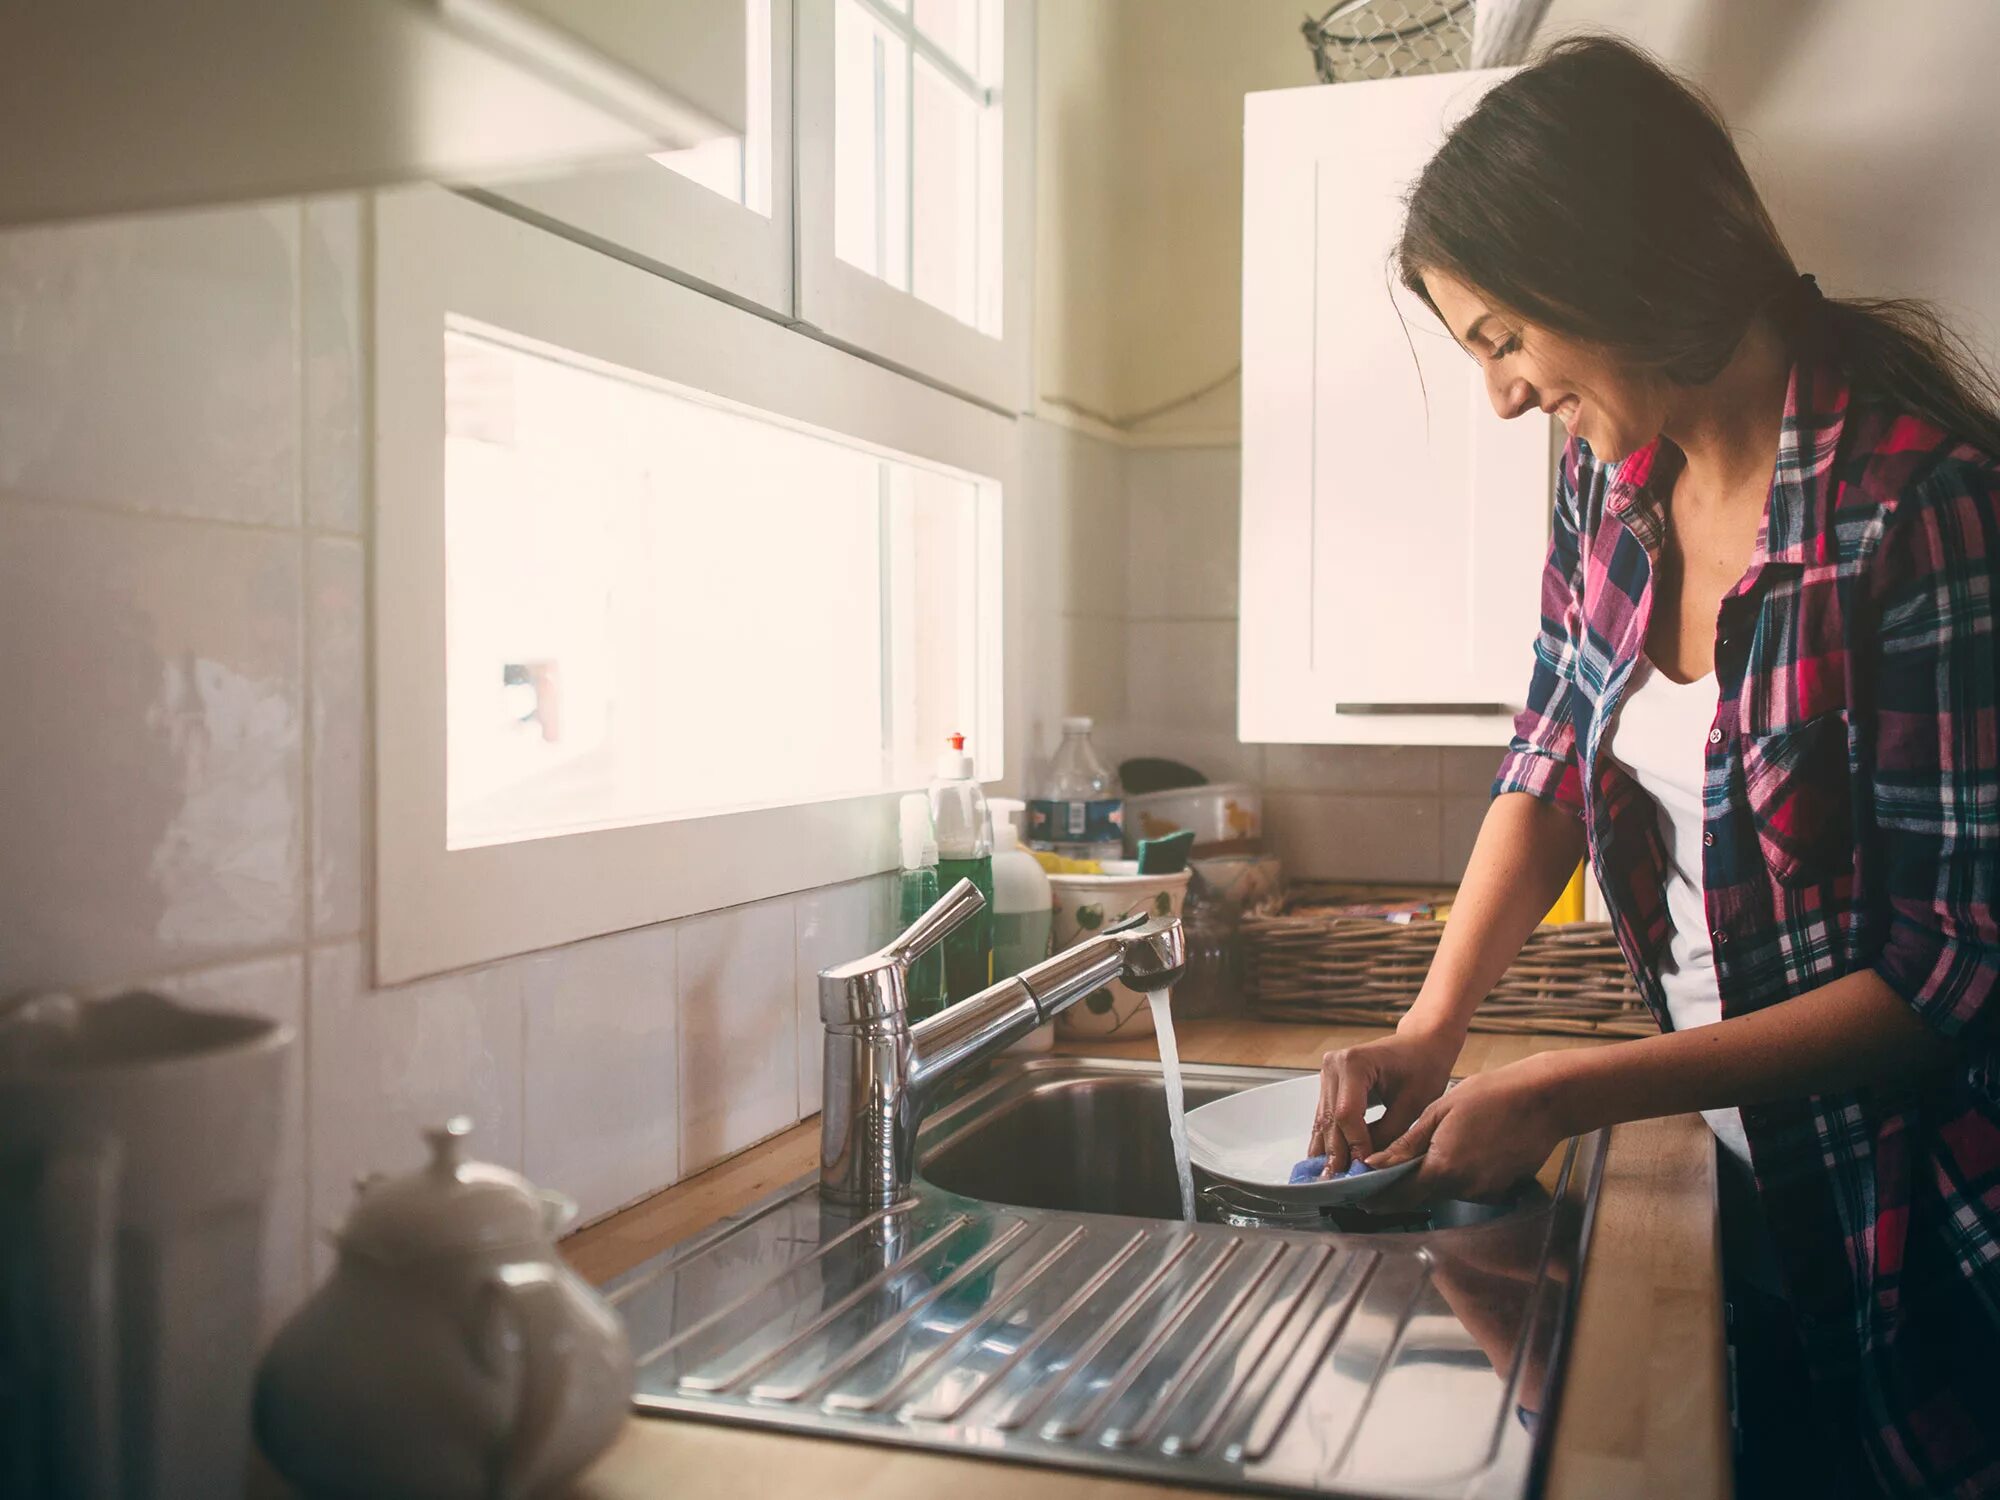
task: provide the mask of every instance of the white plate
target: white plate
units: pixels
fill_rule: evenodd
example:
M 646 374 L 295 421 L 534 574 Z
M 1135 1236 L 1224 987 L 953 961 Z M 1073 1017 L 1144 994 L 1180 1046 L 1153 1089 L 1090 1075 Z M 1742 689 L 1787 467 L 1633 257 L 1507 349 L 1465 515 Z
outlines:
M 1371 1196 L 1414 1171 L 1422 1157 L 1352 1178 L 1335 1178 L 1296 1184 L 1289 1181 L 1292 1168 L 1302 1159 L 1319 1098 L 1320 1077 L 1315 1073 L 1228 1095 L 1189 1112 L 1186 1119 L 1192 1161 L 1217 1178 L 1279 1202 L 1321 1206 L 1355 1203 Z M 1372 1124 L 1384 1112 L 1380 1105 L 1371 1108 L 1366 1117 Z

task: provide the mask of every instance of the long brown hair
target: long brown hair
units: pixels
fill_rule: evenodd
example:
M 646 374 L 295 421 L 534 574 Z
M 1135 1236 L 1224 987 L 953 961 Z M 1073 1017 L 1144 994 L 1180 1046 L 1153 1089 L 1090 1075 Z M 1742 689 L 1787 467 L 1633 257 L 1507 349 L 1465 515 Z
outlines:
M 1607 349 L 1614 357 L 1682 384 L 1703 384 L 1722 371 L 1756 316 L 1768 313 L 1799 355 L 1831 358 L 1858 394 L 1916 414 L 2000 457 L 2000 386 L 1972 351 L 1927 302 L 1905 298 L 1828 298 L 1798 272 L 1717 111 L 1698 91 L 1641 50 L 1612 36 L 1587 35 L 1555 43 L 1532 65 L 1489 91 L 1445 139 L 1410 193 L 1394 265 L 1404 284 L 1429 304 L 1424 271 L 1445 271 L 1533 324 Z

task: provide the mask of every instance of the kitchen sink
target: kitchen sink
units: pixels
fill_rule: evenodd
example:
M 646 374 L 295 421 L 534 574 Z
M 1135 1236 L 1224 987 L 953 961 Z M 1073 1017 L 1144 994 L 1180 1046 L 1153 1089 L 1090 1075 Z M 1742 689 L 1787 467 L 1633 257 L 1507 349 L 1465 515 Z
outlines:
M 1200 1223 L 1182 1223 L 1158 1065 L 1066 1058 L 1001 1062 L 940 1107 L 922 1129 L 911 1200 L 886 1211 L 834 1209 L 808 1177 L 631 1271 L 607 1288 L 638 1353 L 640 1410 L 1219 1487 L 1346 1495 L 1499 1497 L 1525 1494 L 1545 1456 L 1562 1354 L 1604 1148 L 1602 1131 L 1564 1143 L 1534 1180 L 1499 1205 L 1448 1204 L 1410 1216 L 1297 1214 L 1202 1183 Z M 1289 1071 L 1192 1065 L 1184 1070 L 1189 1107 L 1289 1075 Z
M 921 1175 L 937 1187 L 966 1197 L 1006 1205 L 1179 1220 L 1183 1211 L 1167 1121 L 1165 1084 L 1156 1067 L 1143 1071 L 1065 1062 L 1046 1070 L 1014 1071 L 944 1115 L 925 1135 Z M 1217 1183 L 1195 1167 L 1200 1216 L 1203 1220 L 1376 1233 L 1468 1226 L 1534 1210 L 1549 1201 L 1537 1182 L 1524 1184 L 1500 1204 L 1450 1201 L 1406 1213 L 1382 1214 L 1361 1209 L 1298 1212 Z M 1242 1089 L 1246 1070 L 1260 1083 L 1271 1077 L 1258 1070 L 1191 1068 L 1184 1080 L 1185 1106 L 1190 1110 Z

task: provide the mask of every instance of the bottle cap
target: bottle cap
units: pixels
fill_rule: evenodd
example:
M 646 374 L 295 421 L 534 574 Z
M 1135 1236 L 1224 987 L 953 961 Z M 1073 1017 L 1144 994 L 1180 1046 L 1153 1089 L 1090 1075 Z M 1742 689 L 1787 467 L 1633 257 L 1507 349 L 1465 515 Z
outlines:
M 1062 719 L 1061 726 L 1063 734 L 1082 733 L 1086 734 L 1092 731 L 1094 720 L 1088 716 L 1070 716 Z
M 939 756 L 937 775 L 940 780 L 957 781 L 974 779 L 974 757 L 965 748 L 965 736 L 961 733 L 955 733 L 947 737 L 948 748 Z
M 920 869 L 937 864 L 938 856 L 935 835 L 928 799 L 923 793 L 909 793 L 902 798 L 899 805 L 899 829 L 901 866 L 905 869 Z

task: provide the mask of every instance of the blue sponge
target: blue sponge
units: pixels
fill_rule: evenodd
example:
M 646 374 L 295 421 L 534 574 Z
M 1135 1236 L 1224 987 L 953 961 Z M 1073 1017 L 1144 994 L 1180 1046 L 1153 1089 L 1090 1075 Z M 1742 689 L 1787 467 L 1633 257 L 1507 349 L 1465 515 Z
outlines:
M 1318 1156 L 1301 1161 L 1293 1167 L 1289 1180 L 1290 1184 L 1300 1184 L 1320 1180 L 1325 1171 L 1328 1157 Z M 1365 1174 L 1372 1170 L 1363 1159 L 1355 1158 L 1342 1176 L 1349 1178 Z

